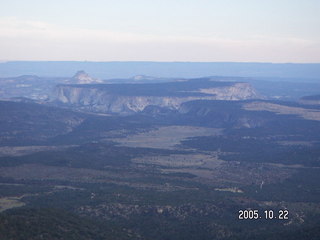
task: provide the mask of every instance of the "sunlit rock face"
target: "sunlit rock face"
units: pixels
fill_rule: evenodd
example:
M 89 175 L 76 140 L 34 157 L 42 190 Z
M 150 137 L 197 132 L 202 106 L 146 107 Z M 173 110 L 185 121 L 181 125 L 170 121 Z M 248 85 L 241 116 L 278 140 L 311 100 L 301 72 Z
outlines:
M 72 77 L 72 81 L 77 84 L 90 84 L 101 83 L 103 82 L 99 79 L 92 78 L 92 77 L 88 75 L 85 71 L 79 71 Z
M 74 85 L 59 85 L 56 89 L 56 102 L 66 104 L 81 109 L 96 112 L 124 114 L 128 114 L 142 111 L 148 106 L 156 106 L 171 109 L 178 109 L 182 103 L 195 100 L 236 100 L 259 99 L 261 97 L 249 83 L 232 83 L 228 82 L 225 84 L 219 82 L 216 87 L 212 82 L 208 82 L 208 88 L 203 83 L 199 88 L 190 89 L 190 83 L 184 90 L 183 82 L 177 83 L 149 84 L 96 84 Z

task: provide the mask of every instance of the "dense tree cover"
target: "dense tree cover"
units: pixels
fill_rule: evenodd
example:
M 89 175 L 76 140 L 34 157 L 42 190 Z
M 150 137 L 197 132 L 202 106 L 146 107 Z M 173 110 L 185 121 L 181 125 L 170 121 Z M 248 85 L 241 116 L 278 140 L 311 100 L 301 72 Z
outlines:
M 305 96 L 300 99 L 304 100 L 320 100 L 320 95 L 313 95 L 309 96 Z
M 127 233 L 117 227 L 90 220 L 76 215 L 66 211 L 57 209 L 37 209 L 33 208 L 31 209 L 27 208 L 25 209 L 16 209 L 0 214 L 0 239 L 5 240 L 39 240 L 43 239 L 62 240 L 66 239 L 83 240 L 95 239 L 96 240 L 106 240 L 129 239 Z
M 248 186 L 244 188 L 247 194 L 251 197 L 260 201 L 272 201 L 279 202 L 283 201 L 288 202 L 293 202 L 320 203 L 320 191 L 319 187 L 320 177 L 320 169 L 314 168 L 306 169 L 301 169 L 297 170 L 295 174 L 289 178 L 279 183 L 267 184 L 262 187 L 262 189 L 258 186 Z
M 59 180 L 39 179 L 30 178 L 15 180 L 2 178 L 0 187 L 1 197 L 20 196 L 19 200 L 26 204 L 24 208 L 8 210 L 0 214 L 0 239 L 81 239 L 153 239 L 157 240 L 232 239 L 315 239 L 319 234 L 319 214 L 315 210 L 320 196 L 318 184 L 320 180 L 319 168 L 319 122 L 306 120 L 295 116 L 278 115 L 274 113 L 246 111 L 241 107 L 242 102 L 210 101 L 195 101 L 183 105 L 180 111 L 162 111 L 154 108 L 137 115 L 124 117 L 105 117 L 89 116 L 77 113 L 84 121 L 70 132 L 63 132 L 64 126 L 53 120 L 54 133 L 60 131 L 64 134 L 51 135 L 50 139 L 43 139 L 42 144 L 80 144 L 67 149 L 40 152 L 18 157 L 1 157 L 0 162 L 1 167 L 13 167 L 28 164 L 36 164 L 46 167 L 58 167 L 67 177 L 70 169 L 94 169 L 118 174 L 117 178 L 107 177 L 101 182 L 97 179 L 79 182 L 67 178 Z M 295 174 L 280 182 L 260 186 L 248 183 L 242 183 L 241 188 L 244 193 L 215 191 L 216 183 L 210 180 L 202 182 L 193 173 L 167 173 L 154 166 L 132 167 L 131 159 L 135 157 L 198 153 L 203 151 L 219 151 L 221 159 L 229 161 L 237 161 L 241 164 L 274 163 L 301 164 L 309 168 L 295 169 Z M 136 133 L 157 126 L 175 124 L 226 128 L 221 136 L 191 138 L 183 142 L 181 150 L 172 150 L 122 147 L 113 143 L 99 141 L 107 136 L 100 133 L 113 130 L 123 137 L 129 133 Z M 301 207 L 304 223 L 284 225 L 290 221 L 238 221 L 238 210 L 248 208 L 265 210 L 259 205 L 265 201 L 292 204 L 297 202 L 303 204 L 312 204 L 308 212 L 304 212 L 305 208 Z M 19 119 L 23 118 L 28 120 L 18 128 L 22 131 L 20 144 L 35 144 L 34 140 L 29 142 L 32 133 L 47 134 L 42 128 L 48 131 L 47 127 L 54 117 L 62 113 L 57 110 L 45 117 L 48 112 L 46 108 L 34 106 L 24 112 L 23 107 L 12 104 L 12 110 Z M 304 141 L 313 143 L 309 145 L 281 145 L 278 141 Z M 38 130 L 36 120 L 29 112 L 37 109 L 36 115 L 42 120 Z M 10 131 L 10 120 L 2 116 L 3 120 Z M 241 184 L 232 181 L 223 184 L 237 186 Z M 31 126 L 33 130 L 29 132 L 22 130 Z M 134 177 L 126 178 L 130 173 Z M 244 123 L 251 127 L 244 127 Z
M 313 146 L 293 145 L 283 146 L 273 140 L 258 139 L 249 137 L 245 138 L 237 136 L 219 136 L 215 137 L 197 137 L 184 141 L 182 146 L 186 148 L 195 148 L 200 150 L 228 152 L 228 155 L 220 155 L 221 159 L 231 161 L 236 161 L 258 163 L 263 163 L 267 162 L 271 163 L 294 164 L 301 164 L 307 166 L 320 166 L 319 155 L 320 157 L 320 149 L 319 144 L 314 144 Z

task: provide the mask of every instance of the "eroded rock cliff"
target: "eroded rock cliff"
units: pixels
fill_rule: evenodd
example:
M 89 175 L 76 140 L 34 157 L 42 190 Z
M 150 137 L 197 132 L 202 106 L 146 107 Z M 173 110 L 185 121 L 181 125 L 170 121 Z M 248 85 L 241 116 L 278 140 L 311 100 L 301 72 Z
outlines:
M 142 111 L 148 106 L 157 106 L 172 109 L 178 109 L 182 103 L 194 100 L 236 100 L 257 99 L 262 97 L 247 83 L 229 83 L 224 84 L 220 82 L 215 85 L 211 81 L 207 87 L 203 83 L 191 90 L 190 84 L 184 89 L 183 83 L 169 83 L 166 89 L 165 84 L 124 84 L 115 86 L 111 84 L 79 85 L 59 85 L 56 89 L 56 101 L 83 110 L 97 112 L 110 113 L 127 114 Z

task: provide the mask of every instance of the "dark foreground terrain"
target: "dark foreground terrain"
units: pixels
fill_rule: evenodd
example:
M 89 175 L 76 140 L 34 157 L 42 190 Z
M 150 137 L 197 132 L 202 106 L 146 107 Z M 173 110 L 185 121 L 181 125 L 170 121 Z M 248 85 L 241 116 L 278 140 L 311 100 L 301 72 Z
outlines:
M 223 96 L 213 87 L 230 87 L 233 83 L 210 83 L 204 95 L 191 91 L 196 85 L 202 92 L 205 87 L 201 79 L 195 84 L 195 79 L 185 85 L 175 85 L 169 89 L 161 88 L 152 89 L 152 85 L 133 86 L 136 91 L 131 92 L 131 86 L 84 85 L 80 87 L 65 85 L 79 89 L 97 89 L 117 97 L 117 101 L 112 100 L 112 104 L 118 104 L 110 113 L 96 110 L 108 104 L 101 93 L 99 103 L 95 102 L 82 92 L 75 101 L 73 95 L 57 96 L 62 101 L 38 101 L 15 98 L 0 102 L 0 239 L 153 239 L 157 240 L 218 239 L 228 240 L 235 239 L 320 239 L 320 107 L 313 102 L 309 104 L 306 100 L 314 100 L 318 97 L 308 97 L 300 101 L 290 102 L 266 99 L 252 90 L 243 95 L 242 86 L 236 90 L 237 99 L 232 99 L 235 95 L 225 92 L 231 99 L 227 100 L 212 99 L 213 94 Z M 133 97 L 132 104 L 147 104 L 143 109 L 122 104 L 123 95 Z M 150 103 L 155 97 L 168 98 L 170 104 L 158 106 Z M 198 98 L 185 101 L 190 95 Z M 113 112 L 119 108 L 119 115 Z

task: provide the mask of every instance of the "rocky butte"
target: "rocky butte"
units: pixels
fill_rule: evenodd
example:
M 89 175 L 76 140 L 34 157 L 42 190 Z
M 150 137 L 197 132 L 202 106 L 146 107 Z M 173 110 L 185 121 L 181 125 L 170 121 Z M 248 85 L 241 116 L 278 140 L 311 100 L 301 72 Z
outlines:
M 86 72 L 82 70 L 80 71 L 79 71 L 70 79 L 69 80 L 70 83 L 79 84 L 88 84 L 103 83 L 103 81 L 99 79 L 93 78 L 86 73 Z
M 210 78 L 188 79 L 178 80 L 170 82 L 154 83 L 145 83 L 135 84 L 131 83 L 113 84 L 105 84 L 100 81 L 94 80 L 83 72 L 78 72 L 73 79 L 79 78 L 78 84 L 60 84 L 55 88 L 56 103 L 67 105 L 80 110 L 84 110 L 94 112 L 121 114 L 129 114 L 142 111 L 149 106 L 156 106 L 171 109 L 178 109 L 182 103 L 195 100 L 237 100 L 260 99 L 262 98 L 250 84 L 245 82 L 224 81 L 223 79 L 216 77 Z

